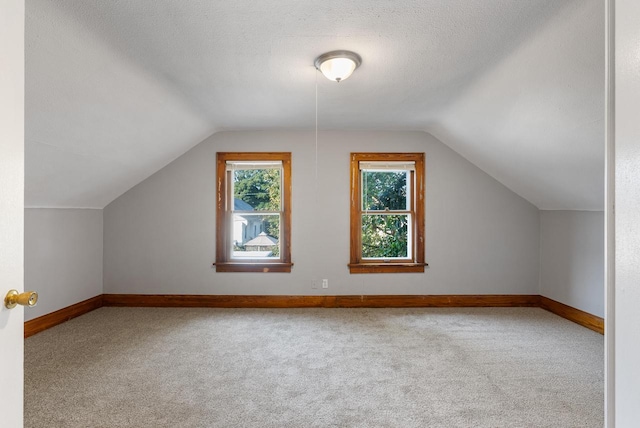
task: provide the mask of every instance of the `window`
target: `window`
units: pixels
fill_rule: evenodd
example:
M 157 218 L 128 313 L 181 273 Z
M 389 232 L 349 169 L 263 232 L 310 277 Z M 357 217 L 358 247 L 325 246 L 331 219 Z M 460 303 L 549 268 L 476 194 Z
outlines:
M 292 267 L 290 246 L 291 180 L 291 153 L 217 153 L 217 187 L 216 260 L 215 264 L 217 272 L 290 272 Z
M 351 153 L 351 245 L 349 269 L 351 273 L 377 273 L 424 272 L 425 263 L 424 258 L 424 153 Z

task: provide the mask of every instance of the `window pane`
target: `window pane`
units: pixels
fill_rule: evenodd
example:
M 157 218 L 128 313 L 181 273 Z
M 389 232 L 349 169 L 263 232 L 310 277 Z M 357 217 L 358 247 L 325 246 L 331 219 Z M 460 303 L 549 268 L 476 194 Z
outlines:
M 408 239 L 409 221 L 411 216 L 407 215 L 362 214 L 362 258 L 410 258 Z
M 362 170 L 362 211 L 389 210 L 409 210 L 407 195 L 407 181 L 408 171 L 374 171 Z
M 252 259 L 279 258 L 280 254 L 280 214 L 265 215 L 249 213 L 243 214 L 233 214 L 232 258 L 237 259 L 237 258 Z
M 281 211 L 281 169 L 277 168 L 269 168 L 267 169 L 237 169 L 233 170 L 234 202 L 234 210 L 251 211 Z

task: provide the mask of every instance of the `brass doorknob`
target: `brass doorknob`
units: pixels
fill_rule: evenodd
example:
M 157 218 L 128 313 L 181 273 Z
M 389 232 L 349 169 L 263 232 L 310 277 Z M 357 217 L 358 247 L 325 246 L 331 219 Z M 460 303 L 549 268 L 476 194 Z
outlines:
M 36 305 L 38 298 L 37 292 L 31 291 L 20 293 L 14 289 L 9 291 L 5 297 L 4 302 L 6 308 L 11 309 L 17 306 L 18 304 L 23 306 L 32 307 Z

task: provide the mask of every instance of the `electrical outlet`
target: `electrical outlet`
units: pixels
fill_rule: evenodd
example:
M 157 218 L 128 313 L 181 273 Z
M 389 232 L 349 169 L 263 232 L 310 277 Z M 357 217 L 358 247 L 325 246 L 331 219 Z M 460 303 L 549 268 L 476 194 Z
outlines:
M 312 289 L 316 289 L 320 288 L 320 280 L 314 279 L 311 283 L 311 287 Z
M 329 284 L 328 279 L 322 279 L 322 288 L 325 289 L 329 288 Z

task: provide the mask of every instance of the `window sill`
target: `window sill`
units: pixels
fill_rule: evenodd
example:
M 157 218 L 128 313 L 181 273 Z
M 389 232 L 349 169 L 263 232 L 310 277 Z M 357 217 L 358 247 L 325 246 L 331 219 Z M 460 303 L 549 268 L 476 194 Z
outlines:
M 377 273 L 423 273 L 425 266 L 429 265 L 426 263 L 361 263 L 357 264 L 349 264 L 350 274 Z
M 293 263 L 250 263 L 228 262 L 217 262 L 212 265 L 216 267 L 216 272 L 254 272 L 269 273 L 273 272 L 278 273 L 290 273 Z

